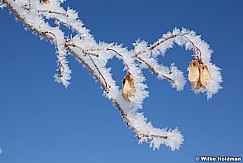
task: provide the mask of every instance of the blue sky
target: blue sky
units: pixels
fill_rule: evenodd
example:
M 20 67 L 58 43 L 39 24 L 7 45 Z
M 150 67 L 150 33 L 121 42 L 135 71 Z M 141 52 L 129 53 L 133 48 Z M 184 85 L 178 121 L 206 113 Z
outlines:
M 61 85 L 55 83 L 53 78 L 56 68 L 56 62 L 55 49 L 49 42 L 41 41 L 29 31 L 25 32 L 21 23 L 16 21 L 6 8 L 0 11 L 0 80 L 0 148 L 4 151 L 0 156 L 0 163 L 75 163 L 88 162 L 97 163 L 101 162 L 112 163 L 136 162 L 145 163 L 149 162 L 158 163 L 165 162 L 176 163 L 181 162 L 189 163 L 194 162 L 195 156 L 234 156 L 243 157 L 243 100 L 242 96 L 243 86 L 242 64 L 243 54 L 243 20 L 243 1 L 239 0 L 229 1 L 209 0 L 199 1 L 187 0 L 183 1 L 177 0 L 136 0 L 130 1 L 106 0 L 102 1 L 94 0 L 84 0 L 80 1 L 67 1 L 64 5 L 68 5 L 79 11 L 80 18 L 90 30 L 97 40 L 122 43 L 129 48 L 136 39 L 140 38 L 152 43 L 157 40 L 160 36 L 176 27 L 184 27 L 194 30 L 206 40 L 214 51 L 211 61 L 222 69 L 223 79 L 223 90 L 214 96 L 212 100 L 207 101 L 205 95 L 194 95 L 188 82 L 183 92 L 178 92 L 171 88 L 167 81 L 158 80 L 148 70 L 144 71 L 151 96 L 144 103 L 143 112 L 155 126 L 173 128 L 178 127 L 185 137 L 185 141 L 180 150 L 173 152 L 164 146 L 159 150 L 152 151 L 147 144 L 138 144 L 134 134 L 124 123 L 119 113 L 109 100 L 103 97 L 99 87 L 87 70 L 70 56 L 69 60 L 72 71 L 72 83 L 67 90 Z M 185 73 L 191 58 L 190 53 L 181 48 L 177 47 L 168 51 L 168 54 L 159 60 L 167 66 L 174 61 Z M 114 76 L 118 81 L 122 80 L 125 74 L 122 63 L 113 60 L 109 63 L 113 68 Z

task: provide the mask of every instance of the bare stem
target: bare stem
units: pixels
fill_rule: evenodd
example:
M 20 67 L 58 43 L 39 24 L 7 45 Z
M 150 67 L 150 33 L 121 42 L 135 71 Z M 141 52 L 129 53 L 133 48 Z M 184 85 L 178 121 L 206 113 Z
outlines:
M 70 16 L 67 14 L 54 11 L 48 10 L 37 10 L 37 12 L 45 13 L 43 12 L 53 14 L 62 15 L 68 17 Z
M 107 48 L 107 51 L 112 51 L 116 53 L 118 55 L 123 58 L 123 57 L 120 53 L 113 49 L 109 48 Z M 128 71 L 129 71 L 129 67 L 127 63 L 125 63 L 127 70 Z
M 185 38 L 192 44 L 193 48 L 193 54 L 196 59 L 197 55 L 197 50 L 199 53 L 199 61 L 202 61 L 202 56 L 201 58 L 202 53 L 200 49 L 196 46 L 195 45 L 189 38 L 184 35 L 178 35 L 184 37 Z
M 101 77 L 103 78 L 105 85 L 104 91 L 107 93 L 108 93 L 108 89 L 109 89 L 106 81 L 104 77 L 97 66 L 94 61 L 90 55 L 88 55 L 94 65 L 98 72 Z
M 112 51 L 119 55 L 121 58 L 122 56 L 120 53 L 113 49 L 109 48 L 107 48 L 107 51 Z
M 89 50 L 85 50 L 77 45 L 73 43 L 67 43 L 71 41 L 66 41 L 65 45 L 68 46 L 72 46 L 76 48 L 77 48 L 82 51 L 82 53 L 90 55 L 97 57 L 99 57 L 99 55 L 94 53 L 89 52 Z
M 136 58 L 137 56 L 148 51 L 151 51 L 152 50 L 166 41 L 172 38 L 174 38 L 178 35 L 172 35 L 168 37 L 163 39 L 156 42 L 147 49 L 149 50 L 140 51 L 135 53 Z
M 152 66 L 148 63 L 142 58 L 139 56 L 137 56 L 137 59 L 142 62 L 146 64 L 152 72 L 153 72 L 158 75 L 160 75 L 170 81 L 174 83 L 175 83 L 175 81 L 167 76 L 163 74 L 158 73 L 154 68 L 153 66 Z

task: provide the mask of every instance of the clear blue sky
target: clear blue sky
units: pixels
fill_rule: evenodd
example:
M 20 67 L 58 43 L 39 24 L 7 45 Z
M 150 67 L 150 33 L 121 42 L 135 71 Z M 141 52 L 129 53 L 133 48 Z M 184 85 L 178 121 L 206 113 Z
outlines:
M 194 95 L 188 82 L 183 92 L 177 92 L 169 86 L 168 82 L 155 79 L 155 75 L 151 75 L 149 71 L 144 71 L 151 96 L 145 101 L 143 112 L 155 126 L 173 128 L 178 127 L 185 137 L 185 142 L 180 150 L 173 152 L 164 146 L 159 150 L 152 151 L 147 144 L 138 144 L 134 134 L 124 123 L 119 113 L 109 100 L 103 97 L 100 89 L 86 69 L 85 69 L 70 56 L 69 60 L 72 71 L 72 83 L 67 90 L 61 85 L 55 83 L 53 78 L 56 68 L 55 48 L 48 42 L 40 40 L 29 32 L 25 32 L 21 23 L 16 21 L 6 8 L 0 11 L 0 141 L 0 148 L 4 151 L 0 156 L 0 163 L 98 163 L 102 162 L 109 163 L 150 163 L 193 163 L 196 155 L 225 156 L 238 156 L 243 157 L 243 77 L 242 73 L 243 67 L 243 10 L 243 0 L 206 0 L 202 1 L 188 0 L 135 0 L 131 1 L 111 0 L 92 0 L 72 1 L 68 0 L 65 4 L 71 6 L 78 11 L 80 18 L 90 30 L 97 40 L 122 43 L 129 48 L 136 39 L 140 38 L 152 43 L 157 40 L 160 36 L 176 27 L 184 27 L 194 30 L 206 40 L 214 51 L 212 62 L 223 69 L 223 90 L 214 96 L 212 100 L 207 101 L 204 95 Z M 174 62 L 185 72 L 190 60 L 190 53 L 178 47 L 168 51 L 166 57 L 160 60 L 166 65 Z M 124 75 L 122 64 L 114 60 L 109 64 L 114 67 L 114 76 L 120 82 Z

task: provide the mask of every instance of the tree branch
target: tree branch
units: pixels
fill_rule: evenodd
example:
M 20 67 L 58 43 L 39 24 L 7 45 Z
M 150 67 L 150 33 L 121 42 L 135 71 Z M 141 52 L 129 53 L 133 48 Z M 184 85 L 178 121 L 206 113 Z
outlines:
M 157 50 L 166 51 L 174 41 L 179 42 L 178 36 L 184 38 L 181 45 L 188 43 L 193 47 L 194 56 L 202 60 L 202 55 L 204 55 L 205 64 L 207 64 L 210 72 L 213 74 L 209 86 L 201 89 L 197 92 L 206 92 L 209 97 L 218 92 L 221 88 L 220 84 L 222 80 L 219 68 L 218 68 L 210 63 L 211 52 L 207 44 L 198 37 L 193 32 L 184 30 L 180 31 L 176 31 L 166 37 L 163 37 L 149 47 L 140 45 L 143 46 L 142 50 L 137 51 L 133 50 L 130 51 L 117 45 L 104 43 L 97 43 L 93 38 L 93 37 L 78 18 L 75 18 L 76 14 L 73 10 L 69 11 L 65 11 L 60 5 L 60 1 L 54 0 L 44 5 L 38 1 L 29 2 L 29 8 L 26 4 L 22 6 L 23 0 L 2 0 L 1 2 L 12 12 L 14 16 L 24 24 L 28 28 L 40 36 L 55 43 L 58 53 L 58 68 L 62 83 L 66 86 L 68 85 L 69 75 L 70 71 L 66 61 L 66 52 L 69 52 L 73 56 L 81 63 L 85 66 L 98 82 L 103 90 L 105 95 L 112 101 L 120 113 L 124 121 L 133 131 L 139 140 L 149 142 L 153 148 L 159 148 L 162 143 L 168 146 L 173 150 L 178 149 L 183 142 L 183 137 L 177 129 L 167 131 L 164 129 L 160 129 L 153 127 L 151 123 L 144 117 L 142 113 L 138 113 L 138 109 L 142 107 L 143 100 L 148 96 L 147 86 L 144 83 L 145 79 L 142 73 L 142 69 L 138 64 L 144 63 L 149 69 L 160 77 L 164 78 L 172 82 L 172 87 L 179 86 L 177 87 L 183 88 L 184 84 L 184 78 L 183 73 L 173 66 L 169 69 L 158 65 L 157 59 L 149 55 Z M 132 95 L 130 103 L 122 98 L 121 92 L 113 79 L 109 69 L 106 67 L 108 60 L 114 56 L 121 58 L 129 72 L 134 78 L 134 85 L 137 91 Z M 68 27 L 75 30 L 77 37 L 70 39 L 64 36 L 65 33 L 58 27 L 51 27 L 45 18 L 51 18 Z M 51 3 L 53 8 L 45 8 Z M 74 13 L 73 19 L 68 13 Z M 166 43 L 173 40 L 170 44 L 166 45 Z M 62 77 L 64 73 L 67 77 Z M 36 4 L 31 6 L 34 2 Z M 143 54 L 150 54 L 147 56 Z

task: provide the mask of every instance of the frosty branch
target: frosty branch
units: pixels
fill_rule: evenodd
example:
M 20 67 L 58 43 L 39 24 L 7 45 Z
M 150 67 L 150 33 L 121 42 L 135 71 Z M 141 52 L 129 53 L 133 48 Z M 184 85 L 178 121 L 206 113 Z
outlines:
M 140 142 L 148 142 L 153 149 L 159 148 L 161 144 L 164 144 L 172 150 L 178 150 L 183 142 L 183 136 L 177 128 L 173 130 L 162 129 L 156 128 L 144 117 L 143 113 L 139 113 L 138 109 L 142 108 L 142 103 L 148 96 L 147 86 L 145 83 L 145 78 L 142 73 L 142 69 L 149 69 L 159 77 L 157 78 L 166 79 L 170 82 L 171 86 L 179 91 L 183 90 L 186 80 L 182 72 L 173 63 L 170 68 L 158 63 L 158 55 L 165 55 L 167 50 L 174 47 L 174 44 L 185 47 L 186 50 L 192 50 L 194 58 L 190 64 L 188 78 L 195 93 L 206 93 L 208 100 L 221 89 L 222 76 L 218 67 L 211 63 L 211 51 L 207 43 L 202 40 L 195 32 L 185 29 L 180 30 L 176 28 L 173 31 L 163 35 L 158 41 L 151 45 L 144 41 L 139 40 L 134 43 L 134 49 L 130 50 L 114 43 L 97 42 L 87 29 L 84 26 L 82 22 L 78 17 L 77 12 L 70 8 L 65 9 L 61 6 L 64 0 L 45 0 L 41 2 L 38 0 L 0 0 L 0 6 L 8 8 L 13 15 L 25 25 L 25 27 L 31 30 L 42 38 L 49 40 L 55 44 L 57 52 L 57 73 L 54 77 L 57 82 L 63 84 L 66 88 L 70 84 L 71 74 L 66 58 L 67 54 L 70 54 L 83 64 L 99 83 L 105 95 L 117 108 L 126 124 L 133 130 Z M 115 57 L 124 63 L 127 72 L 124 78 L 121 91 L 112 76 L 111 68 L 107 67 L 107 62 Z M 62 25 L 71 30 L 74 37 L 68 35 L 60 28 Z M 55 26 L 49 23 L 51 19 L 55 20 Z

